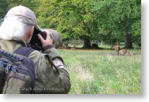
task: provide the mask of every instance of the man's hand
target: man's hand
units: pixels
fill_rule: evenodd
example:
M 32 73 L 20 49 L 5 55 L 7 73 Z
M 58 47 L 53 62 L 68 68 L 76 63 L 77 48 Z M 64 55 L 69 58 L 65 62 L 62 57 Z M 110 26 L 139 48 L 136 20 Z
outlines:
M 53 44 L 53 42 L 50 36 L 50 33 L 52 33 L 46 30 L 43 31 L 46 33 L 46 39 L 45 39 L 39 34 L 38 33 L 38 37 L 41 42 L 43 47 L 45 47 Z

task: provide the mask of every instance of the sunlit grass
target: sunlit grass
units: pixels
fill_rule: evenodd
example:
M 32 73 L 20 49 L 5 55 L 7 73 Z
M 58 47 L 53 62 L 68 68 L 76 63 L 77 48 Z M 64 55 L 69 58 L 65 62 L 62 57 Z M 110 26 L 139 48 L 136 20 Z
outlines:
M 64 59 L 64 60 L 69 71 L 72 85 L 71 88 L 70 94 L 141 94 L 141 59 L 140 50 L 131 50 L 130 52 L 136 55 L 128 56 L 117 56 L 114 51 L 94 50 L 67 50 L 59 49 L 58 51 Z

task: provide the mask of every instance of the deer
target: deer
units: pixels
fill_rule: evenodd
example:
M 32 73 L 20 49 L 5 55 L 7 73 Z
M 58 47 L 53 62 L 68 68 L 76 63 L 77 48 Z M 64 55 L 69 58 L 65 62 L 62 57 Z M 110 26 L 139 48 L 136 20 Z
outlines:
M 68 41 L 64 41 L 66 42 L 63 42 L 63 46 L 66 48 L 68 48 L 69 41 L 68 43 Z
M 130 57 L 131 54 L 128 50 L 124 48 L 122 50 L 119 45 L 115 45 L 114 48 L 115 52 L 116 50 L 117 55 L 129 55 Z
M 116 50 L 117 55 L 119 55 L 120 47 L 119 45 L 115 45 L 114 48 L 115 52 Z

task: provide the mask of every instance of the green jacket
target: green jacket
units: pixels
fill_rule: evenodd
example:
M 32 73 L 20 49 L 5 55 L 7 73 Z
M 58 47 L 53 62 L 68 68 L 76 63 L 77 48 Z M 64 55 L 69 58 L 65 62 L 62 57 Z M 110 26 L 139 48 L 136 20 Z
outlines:
M 54 47 L 46 50 L 42 53 L 36 50 L 33 51 L 29 56 L 33 61 L 35 65 L 35 93 L 47 94 L 50 93 L 52 94 L 57 93 L 57 94 L 64 93 L 68 93 L 70 90 L 70 85 L 71 87 L 70 81 L 69 74 L 64 64 L 63 63 L 62 59 Z M 11 53 L 12 53 L 17 49 L 22 46 L 23 46 L 22 44 L 15 41 L 0 40 L 0 49 L 7 51 Z M 53 67 L 47 59 L 47 54 L 51 60 L 52 59 L 55 64 L 62 64 L 61 66 L 56 68 L 56 70 L 55 71 L 55 67 Z

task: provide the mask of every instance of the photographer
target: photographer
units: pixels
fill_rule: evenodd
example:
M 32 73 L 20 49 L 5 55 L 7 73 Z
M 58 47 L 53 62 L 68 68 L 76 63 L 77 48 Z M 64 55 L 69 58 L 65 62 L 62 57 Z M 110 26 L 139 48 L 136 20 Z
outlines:
M 34 50 L 30 53 L 28 57 L 33 60 L 35 68 L 35 82 L 34 93 L 37 94 L 41 94 L 58 93 L 56 94 L 63 93 L 68 93 L 70 90 L 70 83 L 69 74 L 64 64 L 63 60 L 56 50 L 53 44 L 52 45 L 52 40 L 50 36 L 51 31 L 50 33 L 48 30 L 44 30 L 46 38 L 45 39 L 39 34 L 38 33 L 38 38 L 41 42 L 42 46 L 42 51 Z M 18 6 L 14 7 L 8 11 L 0 27 L 0 49 L 13 53 L 21 46 L 30 47 L 30 44 L 29 44 L 32 38 L 34 30 L 34 28 L 38 28 L 36 17 L 33 11 L 26 7 L 22 6 Z M 51 58 L 51 62 L 50 60 Z

